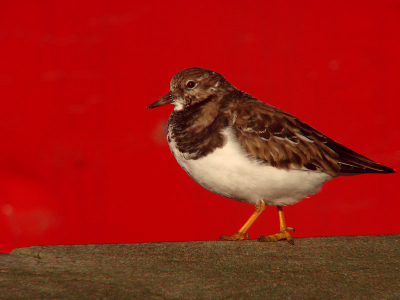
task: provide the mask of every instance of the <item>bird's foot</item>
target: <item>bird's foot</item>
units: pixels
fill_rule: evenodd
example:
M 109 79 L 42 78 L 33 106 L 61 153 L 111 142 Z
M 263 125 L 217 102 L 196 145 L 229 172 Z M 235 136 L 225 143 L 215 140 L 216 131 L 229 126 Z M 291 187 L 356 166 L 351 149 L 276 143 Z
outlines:
M 263 242 L 274 242 L 282 240 L 287 240 L 287 242 L 293 245 L 294 245 L 294 242 L 289 232 L 290 231 L 295 231 L 295 229 L 291 227 L 288 227 L 284 230 L 282 230 L 277 233 L 277 234 L 266 236 L 260 236 L 258 239 L 258 241 Z
M 234 241 L 243 240 L 245 238 L 250 239 L 250 237 L 248 233 L 246 232 L 236 232 L 234 235 L 230 236 L 221 235 L 220 238 L 221 241 Z

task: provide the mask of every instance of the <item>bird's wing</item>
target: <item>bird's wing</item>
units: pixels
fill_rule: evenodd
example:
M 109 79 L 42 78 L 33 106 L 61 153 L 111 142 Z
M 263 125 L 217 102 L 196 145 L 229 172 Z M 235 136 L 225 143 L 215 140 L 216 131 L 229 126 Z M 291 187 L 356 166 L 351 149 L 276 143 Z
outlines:
M 248 100 L 244 105 L 240 105 L 235 114 L 233 126 L 238 141 L 250 156 L 266 162 L 272 166 L 282 169 L 288 170 L 292 168 L 310 170 L 320 170 L 334 176 L 343 175 L 353 175 L 365 173 L 393 173 L 393 169 L 383 166 L 357 153 L 327 137 L 302 121 L 278 109 L 253 98 Z

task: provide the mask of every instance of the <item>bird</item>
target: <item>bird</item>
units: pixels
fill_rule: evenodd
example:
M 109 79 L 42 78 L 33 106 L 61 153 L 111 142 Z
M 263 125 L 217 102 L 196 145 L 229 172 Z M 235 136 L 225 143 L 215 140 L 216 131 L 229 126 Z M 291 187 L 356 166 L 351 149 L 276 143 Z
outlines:
M 322 184 L 336 177 L 372 173 L 395 173 L 394 169 L 382 165 L 338 143 L 294 116 L 257 99 L 249 94 L 238 89 L 226 80 L 224 76 L 212 70 L 201 68 L 188 68 L 180 71 L 174 75 L 170 83 L 170 91 L 146 108 L 151 109 L 171 103 L 175 106 L 168 120 L 167 127 L 167 140 L 171 151 L 179 164 L 191 178 L 207 190 L 227 198 L 255 205 L 254 212 L 241 228 L 232 235 L 220 235 L 220 241 L 238 241 L 249 238 L 248 229 L 268 206 L 277 206 L 280 229 L 278 233 L 259 237 L 259 242 L 273 242 L 285 240 L 294 246 L 293 238 L 290 233 L 295 229 L 287 226 L 283 212 L 283 206 L 291 205 L 319 192 Z

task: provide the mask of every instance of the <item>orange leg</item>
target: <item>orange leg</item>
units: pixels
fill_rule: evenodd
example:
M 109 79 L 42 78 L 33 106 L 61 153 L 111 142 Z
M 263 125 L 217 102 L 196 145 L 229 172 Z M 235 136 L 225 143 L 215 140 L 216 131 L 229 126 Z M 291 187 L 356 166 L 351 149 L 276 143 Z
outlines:
M 265 210 L 266 206 L 263 200 L 260 200 L 256 206 L 254 211 L 250 218 L 247 221 L 234 235 L 230 236 L 221 235 L 219 240 L 228 241 L 232 241 L 243 240 L 246 236 L 249 240 L 249 235 L 247 231 L 254 222 L 263 211 Z
M 287 240 L 290 244 L 294 245 L 294 242 L 290 235 L 289 231 L 296 231 L 291 227 L 287 227 L 285 221 L 282 206 L 277 206 L 279 218 L 280 227 L 280 231 L 278 233 L 274 235 L 264 236 L 260 236 L 257 241 L 264 242 L 275 242 L 281 240 Z

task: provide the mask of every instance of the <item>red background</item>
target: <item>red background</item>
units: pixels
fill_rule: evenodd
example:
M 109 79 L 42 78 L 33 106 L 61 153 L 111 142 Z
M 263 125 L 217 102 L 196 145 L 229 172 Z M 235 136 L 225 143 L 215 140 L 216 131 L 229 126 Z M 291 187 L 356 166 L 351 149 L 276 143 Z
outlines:
M 1 1 L 0 13 L 0 251 L 5 252 L 17 247 L 42 244 L 119 243 L 217 239 L 220 234 L 234 234 L 252 213 L 254 207 L 215 195 L 199 186 L 177 164 L 166 143 L 164 126 L 173 107 L 168 106 L 146 111 L 146 106 L 168 92 L 170 79 L 178 70 L 189 67 L 204 67 L 222 73 L 232 84 L 258 98 L 291 113 L 348 147 L 387 166 L 400 169 L 399 73 L 400 63 L 400 1 L 278 1 L 183 1 L 179 2 L 111 1 L 69 1 Z M 297 229 L 294 237 L 399 233 L 399 174 L 342 177 L 325 184 L 321 193 L 285 209 L 287 224 Z M 252 238 L 277 232 L 278 226 L 276 208 L 270 207 L 249 231 Z

